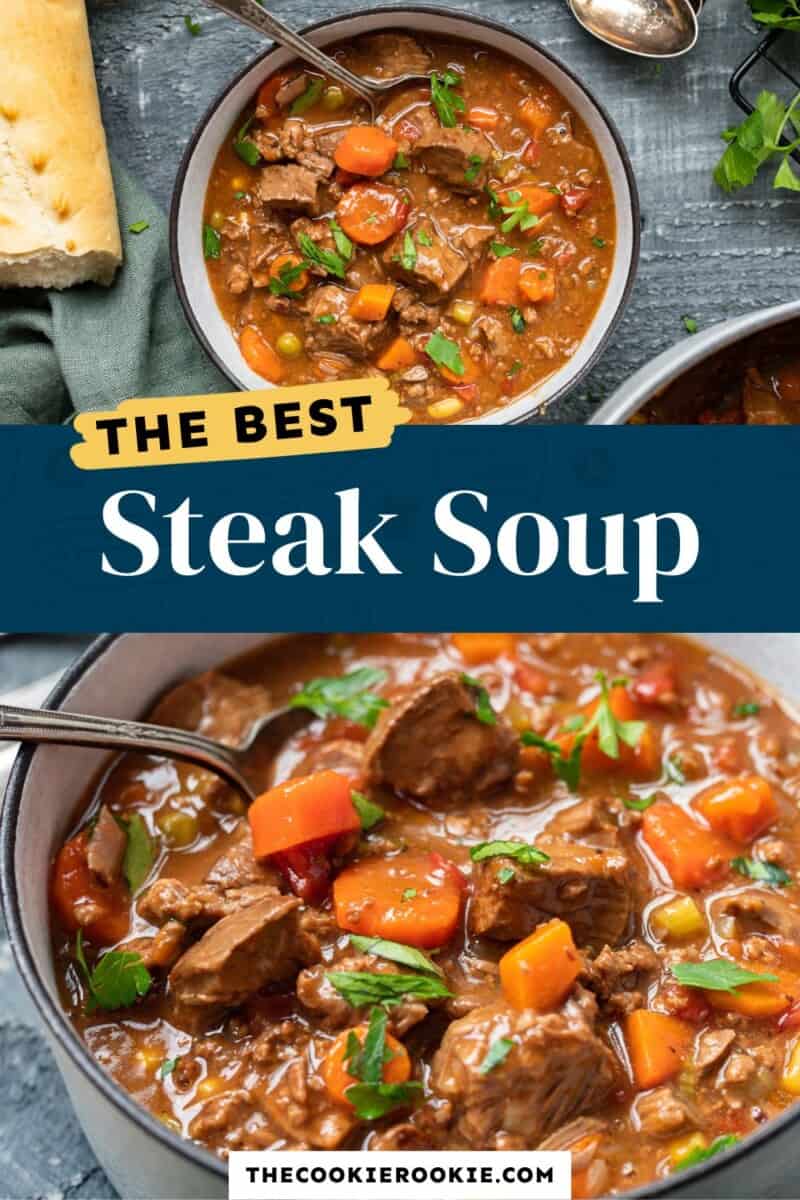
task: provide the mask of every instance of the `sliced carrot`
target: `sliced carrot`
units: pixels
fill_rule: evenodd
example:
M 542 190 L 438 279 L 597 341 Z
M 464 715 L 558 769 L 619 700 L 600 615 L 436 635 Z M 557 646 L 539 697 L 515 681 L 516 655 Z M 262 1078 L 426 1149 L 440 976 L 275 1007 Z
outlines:
M 630 746 L 620 739 L 618 746 L 618 757 L 614 759 L 603 752 L 599 745 L 599 730 L 594 730 L 584 742 L 581 758 L 581 767 L 588 772 L 606 772 L 620 770 L 640 778 L 652 778 L 660 768 L 660 760 L 655 735 L 650 725 L 646 725 L 636 745 Z M 619 683 L 609 689 L 609 702 L 612 713 L 620 721 L 640 720 L 641 712 L 625 686 Z M 566 756 L 570 753 L 575 743 L 576 733 L 561 734 L 555 739 Z M 598 698 L 582 708 L 582 714 L 587 721 L 594 716 L 599 702 Z
M 500 119 L 498 110 L 490 106 L 476 105 L 470 107 L 467 111 L 465 120 L 467 125 L 486 132 L 491 132 L 496 129 Z
M 352 832 L 360 828 L 360 820 L 352 802 L 352 780 L 335 770 L 326 770 L 288 780 L 257 797 L 248 810 L 248 818 L 253 837 L 254 852 L 257 858 L 269 856 L 312 841 Z
M 532 184 L 519 184 L 500 192 L 500 203 L 505 206 L 526 204 L 528 213 L 541 217 L 552 211 L 558 206 L 560 198 L 559 194 L 547 188 Z M 520 199 L 513 199 L 510 197 L 519 195 Z
M 520 275 L 520 260 L 515 256 L 511 255 L 493 261 L 489 263 L 484 274 L 479 295 L 481 302 L 487 304 L 515 305 L 519 299 L 518 292 L 518 283 Z
M 419 361 L 419 356 L 411 343 L 405 337 L 397 336 L 377 360 L 377 366 L 382 370 L 391 372 L 404 369 L 414 365 Z
M 355 242 L 365 245 L 376 245 L 397 233 L 406 223 L 410 209 L 408 201 L 401 191 L 387 185 L 373 182 L 358 182 L 347 190 L 337 206 L 337 219 L 344 232 Z
M 276 257 L 270 265 L 269 274 L 271 278 L 280 279 L 281 273 L 285 269 L 299 266 L 303 260 L 297 255 L 290 253 L 285 253 Z M 286 285 L 289 291 L 299 293 L 308 286 L 309 278 L 308 272 L 303 270 L 296 278 Z
M 705 789 L 694 798 L 693 805 L 705 818 L 715 831 L 740 843 L 749 843 L 775 821 L 778 815 L 778 810 L 771 786 L 767 780 L 757 775 L 746 775 L 722 781 Z
M 541 1012 L 556 1008 L 567 995 L 582 967 L 582 960 L 575 946 L 569 924 L 556 918 L 539 927 L 525 939 L 517 944 L 500 959 L 499 970 L 502 988 L 507 1001 L 517 1009 L 533 1008 Z
M 521 122 L 530 133 L 536 138 L 541 138 L 548 127 L 553 123 L 554 117 L 552 110 L 537 97 L 529 96 L 520 103 L 518 111 Z
M 643 1009 L 629 1013 L 624 1022 L 625 1040 L 634 1081 L 639 1089 L 645 1090 L 662 1084 L 679 1072 L 687 1056 L 695 1032 L 691 1025 L 673 1016 Z
M 642 835 L 645 842 L 665 868 L 676 887 L 683 889 L 703 888 L 724 874 L 732 857 L 737 853 L 733 843 L 693 821 L 678 805 L 660 799 L 643 813 Z
M 376 126 L 370 125 L 356 125 L 350 127 L 339 142 L 334 153 L 335 162 L 342 169 L 357 175 L 376 177 L 385 173 L 392 164 L 397 152 L 398 144 L 395 139 Z
M 556 294 L 556 279 L 554 270 L 531 264 L 523 264 L 519 278 L 519 289 L 526 300 L 535 303 L 552 301 Z
M 365 321 L 379 321 L 384 320 L 389 310 L 396 289 L 395 285 L 387 284 L 368 284 L 361 287 L 349 305 L 349 312 L 354 318 Z
M 515 635 L 510 633 L 457 633 L 451 635 L 450 640 L 464 661 L 470 665 L 485 662 L 491 662 L 503 656 L 513 658 L 515 652 L 516 642 Z
M 253 326 L 246 326 L 241 332 L 239 342 L 241 352 L 247 363 L 254 372 L 273 383 L 279 383 L 283 376 L 284 370 L 282 361 L 275 350 Z
M 381 937 L 423 948 L 443 945 L 454 935 L 459 919 L 464 897 L 463 880 L 457 867 L 438 855 L 413 852 L 407 852 L 391 858 L 372 857 L 358 862 L 342 871 L 334 881 L 333 894 L 335 915 L 339 927 L 350 932 Z
M 324 1058 L 321 1067 L 321 1073 L 329 1094 L 338 1102 L 349 1106 L 350 1102 L 346 1096 L 347 1089 L 360 1081 L 347 1070 L 348 1054 L 348 1044 L 351 1033 L 355 1035 L 359 1043 L 363 1047 L 368 1028 L 365 1024 L 352 1029 L 343 1030 L 334 1041 Z M 384 1083 L 395 1084 L 407 1082 L 411 1075 L 411 1062 L 405 1047 L 393 1035 L 386 1033 L 385 1044 L 392 1056 L 383 1065 L 382 1079 Z
M 72 933 L 82 928 L 92 941 L 104 945 L 110 945 L 124 939 L 129 927 L 129 895 L 121 882 L 108 886 L 101 883 L 93 874 L 88 865 L 88 833 L 84 830 L 66 843 L 57 854 L 51 876 L 51 896 L 54 907 L 64 927 Z M 92 914 L 89 922 L 82 920 L 82 911 Z
M 704 990 L 704 995 L 710 1005 L 717 1010 L 728 1013 L 736 1013 L 753 1018 L 761 1018 L 778 1016 L 789 1010 L 792 1005 L 800 999 L 800 977 L 785 970 L 768 967 L 761 968 L 754 964 L 742 964 L 747 968 L 778 976 L 777 982 L 755 982 L 739 986 L 732 992 Z

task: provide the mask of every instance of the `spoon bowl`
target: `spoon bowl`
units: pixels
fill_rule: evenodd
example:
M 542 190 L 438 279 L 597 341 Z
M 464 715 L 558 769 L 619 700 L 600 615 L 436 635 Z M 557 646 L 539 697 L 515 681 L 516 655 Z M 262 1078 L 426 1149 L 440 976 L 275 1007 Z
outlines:
M 569 0 L 570 9 L 581 25 L 590 33 L 605 43 L 625 52 L 649 58 L 659 59 L 679 57 L 692 49 L 696 43 L 699 31 L 696 8 L 687 0 Z

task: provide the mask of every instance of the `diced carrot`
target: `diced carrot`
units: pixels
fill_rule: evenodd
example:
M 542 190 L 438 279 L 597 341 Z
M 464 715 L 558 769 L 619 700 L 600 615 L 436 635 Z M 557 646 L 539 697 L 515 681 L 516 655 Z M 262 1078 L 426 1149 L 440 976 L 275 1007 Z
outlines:
M 536 139 L 541 138 L 546 130 L 553 122 L 554 118 L 552 110 L 537 97 L 528 96 L 519 105 L 519 114 L 521 122 Z
M 303 260 L 297 255 L 290 253 L 285 253 L 276 257 L 270 265 L 269 274 L 271 278 L 280 279 L 281 271 L 290 268 L 299 266 Z M 309 273 L 304 270 L 296 278 L 286 285 L 289 291 L 300 293 L 309 283 Z
M 350 127 L 339 142 L 334 152 L 334 158 L 337 165 L 343 169 L 357 175 L 376 177 L 385 173 L 392 164 L 396 155 L 398 145 L 395 139 L 376 126 L 364 124 Z
M 635 746 L 631 746 L 620 739 L 618 745 L 618 757 L 614 759 L 603 752 L 599 745 L 599 730 L 594 730 L 584 742 L 581 758 L 581 766 L 585 771 L 603 773 L 619 770 L 642 779 L 653 778 L 660 770 L 660 760 L 656 736 L 651 726 L 646 724 Z M 641 719 L 641 712 L 623 683 L 609 688 L 609 702 L 612 713 L 619 720 L 624 722 Z M 554 738 L 567 756 L 574 746 L 576 733 L 565 733 Z M 595 713 L 600 699 L 583 706 L 582 714 L 588 721 Z
M 518 300 L 518 284 L 520 273 L 520 261 L 516 256 L 510 255 L 503 258 L 495 260 L 489 263 L 484 274 L 479 295 L 481 302 L 487 304 L 515 305 Z
M 513 658 L 515 652 L 516 642 L 515 635 L 510 633 L 456 633 L 451 635 L 451 642 L 465 662 L 470 665 L 486 662 L 491 662 L 503 656 Z
M 398 335 L 389 345 L 377 360 L 377 366 L 382 370 L 391 372 L 404 369 L 414 365 L 419 361 L 419 356 L 411 343 L 404 337 Z
M 350 1033 L 354 1034 L 363 1048 L 368 1028 L 365 1024 L 352 1029 L 346 1029 L 339 1034 L 326 1054 L 321 1066 L 321 1073 L 329 1094 L 338 1102 L 349 1106 L 350 1102 L 346 1096 L 347 1089 L 360 1081 L 347 1071 L 347 1050 Z M 395 1084 L 407 1082 L 411 1075 L 411 1062 L 404 1045 L 387 1032 L 384 1043 L 392 1055 L 383 1065 L 382 1079 L 384 1083 Z
M 749 843 L 775 821 L 778 815 L 778 809 L 769 781 L 757 775 L 745 775 L 715 783 L 694 797 L 693 806 L 701 813 L 716 832 L 743 844 Z
M 555 298 L 556 290 L 556 279 L 554 270 L 531 264 L 523 264 L 519 279 L 519 289 L 527 301 L 534 303 L 551 301 Z
M 360 820 L 352 802 L 352 780 L 335 770 L 325 770 L 288 780 L 257 797 L 248 810 L 248 818 L 253 837 L 254 852 L 258 859 L 313 841 L 351 832 L 360 829 Z
M 465 120 L 467 125 L 480 130 L 491 132 L 495 130 L 499 122 L 499 114 L 496 109 L 488 106 L 480 105 L 476 105 L 470 107 L 467 111 Z
M 719 1011 L 739 1014 L 753 1018 L 775 1017 L 787 1012 L 800 998 L 800 976 L 782 969 L 775 969 L 770 966 L 759 967 L 756 963 L 741 964 L 747 969 L 779 976 L 776 982 L 755 982 L 738 986 L 733 992 L 704 990 L 704 995 L 711 1006 Z
M 91 941 L 104 945 L 110 945 L 124 939 L 129 927 L 129 895 L 121 882 L 108 886 L 98 880 L 88 866 L 88 832 L 84 830 L 64 844 L 56 856 L 51 877 L 51 896 L 54 907 L 64 927 L 71 933 L 82 928 Z M 87 922 L 82 919 L 82 912 L 91 914 L 91 920 Z
M 501 204 L 505 206 L 527 204 L 527 213 L 542 217 L 555 209 L 559 205 L 560 194 L 542 186 L 531 184 L 520 184 L 503 190 L 500 194 Z M 511 200 L 512 195 L 519 195 L 520 200 Z
M 361 287 L 349 305 L 349 312 L 354 318 L 365 321 L 379 321 L 384 320 L 389 310 L 396 289 L 395 285 L 387 284 L 366 284 Z
M 517 1009 L 533 1008 L 540 1012 L 548 1011 L 558 1006 L 570 990 L 582 967 L 582 960 L 575 946 L 569 924 L 557 918 L 537 927 L 533 933 L 513 947 L 500 959 L 499 970 L 502 988 L 507 1001 Z
M 474 383 L 481 375 L 481 369 L 462 344 L 459 349 L 464 370 L 463 374 L 460 375 L 443 365 L 439 367 L 442 376 L 449 382 L 455 385 L 462 385 Z
M 360 861 L 342 871 L 334 881 L 333 894 L 336 921 L 341 929 L 369 936 L 377 936 L 424 948 L 438 947 L 449 941 L 456 930 L 464 898 L 463 879 L 456 875 L 457 868 L 438 855 L 408 851 L 392 858 L 371 857 Z
M 279 383 L 283 376 L 284 370 L 282 361 L 276 352 L 254 326 L 245 326 L 240 335 L 239 343 L 241 352 L 248 365 L 255 373 L 273 383 Z
M 624 1023 L 625 1040 L 634 1081 L 638 1088 L 643 1090 L 655 1087 L 667 1081 L 679 1072 L 690 1048 L 695 1032 L 691 1025 L 673 1016 L 640 1008 L 629 1014 Z
M 737 853 L 733 843 L 693 821 L 679 806 L 661 799 L 644 812 L 642 822 L 642 835 L 645 842 L 665 868 L 675 886 L 681 889 L 703 888 L 724 874 L 732 857 Z
M 337 206 L 337 220 L 348 237 L 361 245 L 376 245 L 397 233 L 406 223 L 410 209 L 409 202 L 400 191 L 385 184 L 370 182 L 357 182 L 347 190 Z

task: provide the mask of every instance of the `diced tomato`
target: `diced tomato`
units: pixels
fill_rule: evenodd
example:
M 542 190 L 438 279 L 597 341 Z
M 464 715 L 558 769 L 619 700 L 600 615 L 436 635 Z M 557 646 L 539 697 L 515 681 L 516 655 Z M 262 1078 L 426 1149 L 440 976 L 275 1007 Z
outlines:
M 643 704 L 664 707 L 672 707 L 677 699 L 677 687 L 674 664 L 668 661 L 657 661 L 645 669 L 632 683 L 631 690 L 636 700 Z
M 542 143 L 534 139 L 530 139 L 526 144 L 522 152 L 522 161 L 529 165 L 536 166 L 540 163 L 542 156 Z
M 479 397 L 479 388 L 477 384 L 473 383 L 469 383 L 460 386 L 456 386 L 452 388 L 453 393 L 458 395 L 466 404 L 474 403 Z
M 514 679 L 518 686 L 527 693 L 539 697 L 547 695 L 551 688 L 551 680 L 545 673 L 528 664 L 520 662 L 516 667 L 514 673 Z
M 444 879 L 448 879 L 459 887 L 462 892 L 466 892 L 469 885 L 466 877 L 459 867 L 452 861 L 446 858 L 438 852 L 433 851 L 430 856 L 433 863 L 432 875 L 440 875 Z
M 332 860 L 334 851 L 341 839 L 338 835 L 318 839 L 273 855 L 271 860 L 285 876 L 293 892 L 307 903 L 320 905 L 325 899 L 329 892 L 333 870 Z
M 561 206 L 566 214 L 572 216 L 576 215 L 580 212 L 590 203 L 593 198 L 593 194 L 591 188 L 571 187 L 562 193 L 560 199 Z
M 88 832 L 84 830 L 64 845 L 56 856 L 51 877 L 51 895 L 54 907 L 62 923 L 72 933 L 82 928 L 89 939 L 102 945 L 110 945 L 122 939 L 129 930 L 129 896 L 122 882 L 106 886 L 98 880 L 88 866 Z
M 790 1008 L 778 1018 L 777 1026 L 781 1030 L 791 1030 L 800 1028 L 800 1000 L 794 1002 Z
M 361 181 L 361 177 L 338 166 L 334 173 L 334 181 L 344 188 L 351 187 L 355 182 Z

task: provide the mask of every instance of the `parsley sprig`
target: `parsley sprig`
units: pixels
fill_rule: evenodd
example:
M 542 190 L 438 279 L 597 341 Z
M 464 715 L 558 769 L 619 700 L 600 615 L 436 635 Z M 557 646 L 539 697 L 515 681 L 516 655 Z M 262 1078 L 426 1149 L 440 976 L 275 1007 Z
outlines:
M 488 725 L 496 725 L 496 715 L 492 707 L 490 697 L 487 689 L 479 679 L 464 673 L 461 677 L 461 682 L 474 693 L 476 702 L 475 715 L 479 722 Z
M 777 864 L 748 857 L 740 856 L 731 860 L 731 867 L 745 877 L 777 887 L 789 886 L 793 881 L 791 875 Z
M 727 130 L 721 135 L 727 146 L 714 171 L 714 180 L 724 191 L 731 193 L 753 183 L 760 169 L 769 162 L 779 163 L 773 182 L 773 188 L 800 191 L 800 178 L 791 163 L 790 155 L 800 144 L 800 136 L 785 143 L 784 134 L 792 130 L 800 135 L 800 92 L 787 106 L 772 92 L 764 90 L 757 97 L 754 111 L 738 125 Z
M 363 1120 L 375 1120 L 398 1108 L 411 1106 L 421 1095 L 422 1086 L 418 1081 L 390 1084 L 383 1082 L 384 1066 L 394 1057 L 386 1042 L 387 1013 L 379 1008 L 374 1008 L 371 1013 L 367 1032 L 362 1044 L 353 1030 L 348 1035 L 345 1053 L 345 1063 L 348 1074 L 358 1081 L 345 1089 L 345 1097 L 352 1104 L 357 1116 Z
M 470 856 L 473 862 L 478 862 L 495 857 L 507 857 L 512 858 L 526 866 L 538 866 L 550 861 L 550 856 L 535 846 L 523 842 L 498 840 L 490 842 L 480 843 L 470 849 Z
M 384 683 L 387 677 L 385 670 L 364 667 L 340 676 L 315 678 L 308 682 L 303 689 L 292 697 L 289 702 L 290 708 L 307 708 L 320 718 L 341 717 L 370 728 L 374 726 L 382 709 L 388 707 L 388 701 L 374 693 L 371 689 Z
M 399 1005 L 405 998 L 426 999 L 447 998 L 452 994 L 439 978 L 431 974 L 403 973 L 392 974 L 375 972 L 331 971 L 326 973 L 326 978 L 343 998 L 352 1006 L 377 1005 L 387 1009 Z
M 439 976 L 443 975 L 442 970 L 427 955 L 417 948 L 386 939 L 352 934 L 349 939 L 351 945 L 363 953 L 371 954 L 414 969 Z
M 255 119 L 254 114 L 249 117 L 238 131 L 234 139 L 233 148 L 237 155 L 249 166 L 255 167 L 261 159 L 261 154 L 256 144 L 248 135 L 250 129 Z
M 276 296 L 296 297 L 300 289 L 293 286 L 301 277 L 311 264 L 303 259 L 296 263 L 288 261 L 282 265 L 277 275 L 270 278 L 269 283 L 269 291 Z
M 735 994 L 737 988 L 753 983 L 778 982 L 778 975 L 752 972 L 741 967 L 731 960 L 717 958 L 695 963 L 690 962 L 674 964 L 671 968 L 672 973 L 679 983 L 685 986 Z
M 464 111 L 466 107 L 463 97 L 454 90 L 461 85 L 461 77 L 454 72 L 446 71 L 442 74 L 432 73 L 430 77 L 431 89 L 431 101 L 437 113 L 440 123 L 443 127 L 452 128 L 456 126 L 458 114 Z
M 502 232 L 506 234 L 519 227 L 520 231 L 524 232 L 532 228 L 539 223 L 539 217 L 529 212 L 528 202 L 524 199 L 519 191 L 513 190 L 506 194 L 507 203 L 499 205 L 505 217 L 500 226 Z
M 346 265 L 347 257 L 336 251 L 328 250 L 314 242 L 308 234 L 300 233 L 297 238 L 298 245 L 304 257 L 308 261 L 306 265 L 312 264 L 321 268 L 328 274 L 344 279 L 346 275 Z
M 140 955 L 131 951 L 110 951 L 102 956 L 91 971 L 85 957 L 81 929 L 76 936 L 75 958 L 84 977 L 88 993 L 86 1011 L 88 1015 L 99 1009 L 110 1011 L 129 1007 L 140 997 L 146 996 L 152 984 L 152 978 Z
M 446 368 L 458 376 L 463 376 L 466 370 L 460 349 L 457 343 L 445 337 L 438 329 L 430 337 L 424 348 L 425 352 L 437 366 Z
M 752 18 L 757 22 L 768 26 L 774 29 L 783 29 L 800 31 L 800 3 L 796 0 L 749 0 Z

